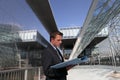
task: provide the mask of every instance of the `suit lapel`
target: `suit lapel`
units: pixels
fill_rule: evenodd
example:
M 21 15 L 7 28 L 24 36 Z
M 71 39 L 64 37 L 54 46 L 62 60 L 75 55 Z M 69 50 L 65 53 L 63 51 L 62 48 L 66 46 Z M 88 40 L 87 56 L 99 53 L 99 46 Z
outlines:
M 60 59 L 59 55 L 55 49 L 50 45 L 48 47 L 50 52 L 55 55 L 59 58 L 59 60 L 63 62 L 64 60 L 62 56 Z M 61 59 L 62 57 L 62 61 Z

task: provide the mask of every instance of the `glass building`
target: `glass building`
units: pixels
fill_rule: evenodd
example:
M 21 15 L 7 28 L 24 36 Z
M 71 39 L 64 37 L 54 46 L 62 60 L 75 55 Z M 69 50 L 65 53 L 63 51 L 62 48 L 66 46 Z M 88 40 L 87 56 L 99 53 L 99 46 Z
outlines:
M 115 23 L 113 24 L 118 24 L 119 26 L 119 22 L 118 22 L 119 20 L 120 8 L 119 4 L 120 6 L 120 1 L 118 0 L 93 0 L 92 4 L 90 8 L 87 16 L 85 21 L 83 25 L 83 27 L 80 34 L 79 33 L 79 37 L 78 37 L 74 48 L 70 57 L 71 59 L 74 58 L 78 57 L 89 45 L 95 38 L 96 37 L 96 33 L 97 35 L 103 28 L 108 27 L 109 27 L 108 29 L 108 31 L 110 27 L 114 25 L 109 26 L 111 25 L 109 24 Z
M 81 26 L 72 26 L 74 27 L 70 27 L 60 28 L 60 30 L 63 34 L 63 39 L 62 43 L 64 55 L 66 59 L 68 59 L 71 53 L 77 38 L 81 28 L 79 27 Z
M 22 30 L 18 25 L 8 24 L 0 24 L 0 65 L 1 69 L 4 68 L 9 68 L 22 67 L 30 65 L 32 66 L 36 66 L 41 65 L 41 62 L 39 61 L 41 57 L 41 54 L 40 54 L 42 50 L 48 43 L 40 34 L 37 30 Z
M 18 59 L 16 53 L 17 55 L 17 51 L 16 42 L 20 40 L 20 37 L 19 39 L 17 31 L 21 30 L 19 26 L 12 24 L 0 24 L 0 67 L 3 68 L 10 67 L 14 67 L 18 66 L 18 61 L 17 63 Z
M 60 30 L 63 34 L 63 39 L 70 39 L 77 38 L 80 31 L 80 26 L 78 27 L 74 26 L 72 27 L 60 28 Z

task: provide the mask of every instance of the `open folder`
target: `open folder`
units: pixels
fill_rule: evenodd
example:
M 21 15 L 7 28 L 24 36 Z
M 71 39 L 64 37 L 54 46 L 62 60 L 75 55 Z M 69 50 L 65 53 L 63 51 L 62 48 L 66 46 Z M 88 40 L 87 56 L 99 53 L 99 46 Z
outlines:
M 82 63 L 89 61 L 88 60 L 87 56 L 85 56 L 81 58 L 77 58 L 70 60 L 60 63 L 57 64 L 50 67 L 56 69 L 66 67 L 72 65 L 76 65 Z

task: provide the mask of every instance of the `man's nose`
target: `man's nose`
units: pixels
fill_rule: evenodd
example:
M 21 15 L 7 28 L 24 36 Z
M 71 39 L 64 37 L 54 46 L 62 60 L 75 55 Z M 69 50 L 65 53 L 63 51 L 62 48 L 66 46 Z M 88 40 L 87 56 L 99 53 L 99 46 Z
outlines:
M 62 43 L 62 41 L 59 42 Z

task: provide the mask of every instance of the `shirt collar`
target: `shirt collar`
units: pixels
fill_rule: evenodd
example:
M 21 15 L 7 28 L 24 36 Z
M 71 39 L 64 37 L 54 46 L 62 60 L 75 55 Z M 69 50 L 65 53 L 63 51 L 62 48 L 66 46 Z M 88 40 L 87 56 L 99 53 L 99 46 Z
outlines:
M 56 50 L 56 47 L 52 44 L 50 43 L 52 47 Z

